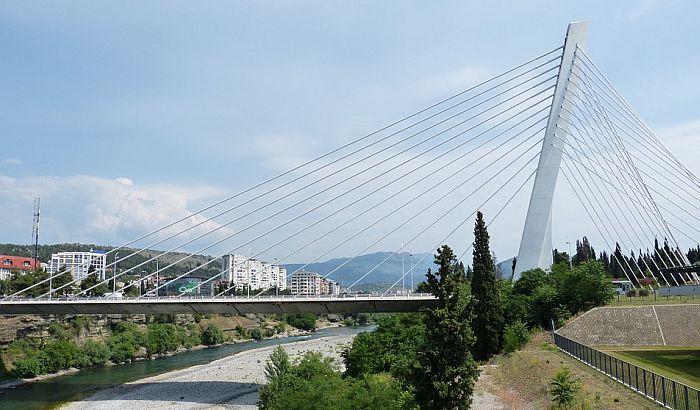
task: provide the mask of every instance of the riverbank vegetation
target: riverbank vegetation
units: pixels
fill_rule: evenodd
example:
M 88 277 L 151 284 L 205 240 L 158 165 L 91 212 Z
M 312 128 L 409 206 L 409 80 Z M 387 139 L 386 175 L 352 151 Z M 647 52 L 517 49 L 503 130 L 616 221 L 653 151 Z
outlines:
M 215 316 L 189 315 L 158 315 L 146 318 L 138 323 L 131 319 L 117 320 L 86 316 L 75 316 L 63 321 L 53 320 L 35 330 L 31 336 L 20 337 L 11 342 L 0 354 L 2 373 L 3 378 L 29 378 L 74 368 L 79 369 L 117 363 L 148 359 L 201 346 L 211 346 L 239 340 L 259 340 L 298 331 L 314 331 L 317 327 L 317 316 L 310 314 L 290 314 L 284 315 L 259 316 L 253 319 L 229 315 Z M 341 322 L 343 317 L 337 317 L 336 321 Z

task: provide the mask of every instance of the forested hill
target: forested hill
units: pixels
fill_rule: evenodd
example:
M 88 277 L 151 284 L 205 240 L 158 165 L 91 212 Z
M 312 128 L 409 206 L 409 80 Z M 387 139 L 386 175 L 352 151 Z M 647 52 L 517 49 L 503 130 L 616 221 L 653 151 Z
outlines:
M 42 262 L 50 263 L 52 253 L 68 251 L 75 252 L 86 252 L 91 250 L 108 252 L 115 247 L 90 244 L 64 244 L 38 245 L 38 259 Z M 120 272 L 141 264 L 151 258 L 159 255 L 163 251 L 151 250 L 145 250 L 136 255 L 129 256 L 140 250 L 132 248 L 123 248 L 118 250 L 119 255 L 118 268 Z M 204 264 L 212 260 L 212 256 L 196 255 L 189 259 L 167 269 L 162 273 L 164 276 L 179 275 L 193 268 Z M 34 247 L 30 245 L 0 244 L 0 255 L 33 256 Z M 163 267 L 189 255 L 181 252 L 171 252 L 160 257 L 158 269 Z M 197 272 L 198 275 L 211 276 L 221 272 L 221 265 L 218 260 L 211 263 L 206 267 Z M 136 269 L 140 274 L 144 271 L 150 273 L 156 271 L 156 261 L 151 261 Z M 114 260 L 115 253 L 108 255 L 107 263 L 111 264 Z
M 345 286 L 349 286 L 392 254 L 391 252 L 380 252 L 358 256 L 347 262 L 351 258 L 341 258 L 333 259 L 323 262 L 309 264 L 303 269 L 325 275 L 332 271 L 344 263 L 348 262 L 329 276 L 329 279 L 337 281 Z M 359 282 L 360 284 L 378 282 L 386 282 L 393 283 L 402 276 L 402 254 L 398 253 L 392 256 Z M 430 254 L 420 253 L 422 254 L 413 254 L 413 275 L 415 284 L 425 279 L 425 274 L 429 268 L 435 270 L 437 266 L 433 264 L 434 257 Z M 410 277 L 409 272 L 411 265 L 411 256 L 407 253 L 403 253 L 403 266 L 406 273 L 406 286 L 410 287 Z M 283 264 L 289 274 L 305 265 L 303 264 Z M 399 281 L 399 290 L 402 285 Z

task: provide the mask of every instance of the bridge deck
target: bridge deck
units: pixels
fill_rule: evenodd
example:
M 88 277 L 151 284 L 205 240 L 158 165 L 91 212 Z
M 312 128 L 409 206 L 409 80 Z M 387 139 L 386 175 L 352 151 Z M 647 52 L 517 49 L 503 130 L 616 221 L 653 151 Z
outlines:
M 407 296 L 379 296 L 349 295 L 345 296 L 269 297 L 250 298 L 240 297 L 212 298 L 170 298 L 136 299 L 97 299 L 37 300 L 25 299 L 4 301 L 0 302 L 0 315 L 31 314 L 45 315 L 50 314 L 64 315 L 70 314 L 236 314 L 261 313 L 265 314 L 282 313 L 313 313 L 317 314 L 336 313 L 382 313 L 415 312 L 422 308 L 436 306 L 437 300 L 431 295 L 414 295 Z

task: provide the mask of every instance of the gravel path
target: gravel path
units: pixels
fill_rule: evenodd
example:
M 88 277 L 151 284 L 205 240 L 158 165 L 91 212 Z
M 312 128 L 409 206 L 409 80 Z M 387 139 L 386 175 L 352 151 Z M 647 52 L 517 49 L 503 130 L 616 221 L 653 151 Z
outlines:
M 101 391 L 83 401 L 70 403 L 60 408 L 64 410 L 90 410 L 98 408 L 104 410 L 188 409 L 256 409 L 258 400 L 257 390 L 265 381 L 263 368 L 274 346 L 242 352 L 204 365 L 200 365 L 147 378 Z M 324 355 L 334 357 L 340 362 L 340 350 L 351 342 L 353 335 L 341 335 L 281 345 L 294 358 L 307 351 L 321 351 Z

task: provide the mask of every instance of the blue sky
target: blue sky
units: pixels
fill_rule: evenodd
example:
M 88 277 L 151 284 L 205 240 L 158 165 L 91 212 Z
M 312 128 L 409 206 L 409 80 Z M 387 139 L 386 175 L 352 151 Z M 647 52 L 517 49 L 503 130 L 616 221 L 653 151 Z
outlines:
M 350 140 L 562 43 L 567 22 L 578 20 L 591 21 L 587 51 L 662 138 L 697 175 L 697 144 L 686 145 L 700 134 L 700 82 L 696 77 L 700 63 L 699 4 L 690 1 L 494 2 L 453 1 L 433 2 L 392 1 L 184 2 L 3 1 L 0 5 L 0 85 L 0 132 L 3 148 L 0 158 L 0 214 L 4 215 L 1 242 L 29 243 L 33 197 L 42 197 L 42 242 L 92 242 L 116 245 Z M 555 231 L 555 243 L 587 229 L 584 223 Z M 509 254 L 518 238 L 505 240 L 496 253 Z

